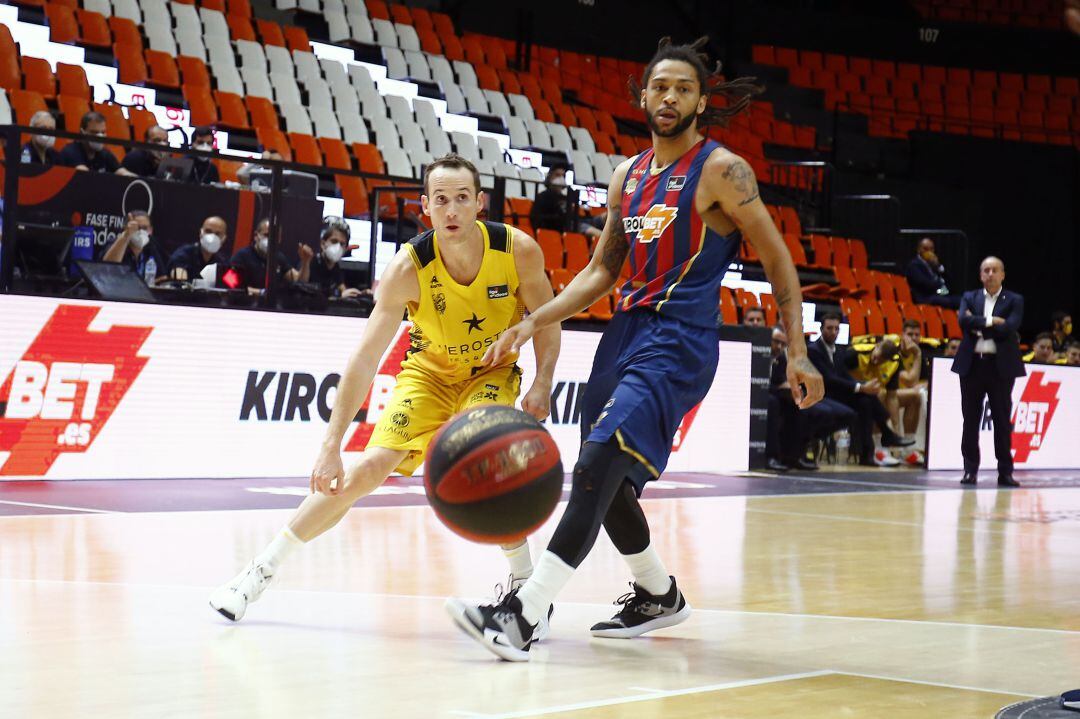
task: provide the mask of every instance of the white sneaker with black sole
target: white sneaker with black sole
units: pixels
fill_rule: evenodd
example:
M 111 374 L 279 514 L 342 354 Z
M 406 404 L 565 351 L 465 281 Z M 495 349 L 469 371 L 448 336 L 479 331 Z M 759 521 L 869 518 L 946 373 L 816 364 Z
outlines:
M 274 575 L 271 566 L 252 561 L 241 572 L 228 583 L 218 588 L 210 595 L 209 602 L 212 608 L 231 621 L 239 621 L 244 615 L 249 604 L 257 600 L 270 584 Z
M 515 589 L 502 597 L 500 601 L 490 604 L 472 605 L 455 598 L 448 598 L 443 606 L 458 627 L 482 646 L 503 660 L 518 662 L 529 661 L 529 649 L 536 640 L 537 625 L 530 625 L 523 615 L 521 602 Z
M 671 586 L 668 592 L 662 596 L 652 595 L 635 583 L 631 583 L 632 591 L 619 597 L 614 603 L 623 607 L 611 620 L 595 624 L 591 629 L 591 636 L 605 638 L 633 638 L 658 629 L 674 626 L 686 620 L 693 610 L 677 587 L 674 577 L 671 577 Z
M 534 633 L 534 641 L 538 642 L 547 638 L 550 633 L 550 619 L 553 613 L 553 605 L 549 605 L 548 613 L 541 618 Z M 511 575 L 509 582 L 510 590 L 516 592 L 525 584 L 529 577 L 518 578 Z M 498 583 L 495 587 L 495 603 L 499 602 L 503 596 L 502 586 Z

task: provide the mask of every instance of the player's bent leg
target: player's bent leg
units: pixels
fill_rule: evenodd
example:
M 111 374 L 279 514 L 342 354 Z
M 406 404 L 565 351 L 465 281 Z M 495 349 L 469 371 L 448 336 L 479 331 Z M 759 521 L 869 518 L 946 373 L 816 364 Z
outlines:
M 455 623 L 467 634 L 498 657 L 510 661 L 527 661 L 529 649 L 535 640 L 542 619 L 549 614 L 554 599 L 594 544 L 613 497 L 637 461 L 622 451 L 614 439 L 604 443 L 586 442 L 574 470 L 570 499 L 547 550 L 543 554 L 532 576 L 520 590 L 509 592 L 496 603 L 476 606 L 454 598 L 447 600 L 445 608 Z
M 248 563 L 243 570 L 228 583 L 217 588 L 210 596 L 209 603 L 214 610 L 231 621 L 239 621 L 244 615 L 248 606 L 259 599 L 268 587 L 286 557 L 293 551 L 337 524 L 358 499 L 374 491 L 404 458 L 408 452 L 371 446 L 347 472 L 343 493 L 331 496 L 316 494 L 307 496 L 288 524 L 263 551 Z
M 609 620 L 595 624 L 591 629 L 592 636 L 610 638 L 630 638 L 680 623 L 689 617 L 691 609 L 650 542 L 650 532 L 633 484 L 624 480 L 622 487 L 615 495 L 604 521 L 605 530 L 631 570 L 634 580 L 631 584 L 631 591 L 615 601 L 620 610 Z
M 308 542 L 337 524 L 344 516 L 355 502 L 377 489 L 403 460 L 407 455 L 407 451 L 380 447 L 368 447 L 357 461 L 347 469 L 343 491 L 338 495 L 311 494 L 307 496 L 287 526 L 303 542 Z

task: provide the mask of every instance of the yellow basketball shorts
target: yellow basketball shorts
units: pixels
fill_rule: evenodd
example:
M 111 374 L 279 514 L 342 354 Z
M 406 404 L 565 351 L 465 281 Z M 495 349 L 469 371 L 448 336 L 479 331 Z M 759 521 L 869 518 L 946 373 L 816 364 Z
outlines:
M 446 384 L 429 374 L 413 368 L 404 367 L 398 375 L 390 400 L 377 422 L 367 446 L 408 451 L 408 455 L 397 468 L 398 473 L 410 476 L 423 460 L 427 447 L 435 433 L 455 414 L 471 407 L 487 404 L 514 405 L 519 395 L 522 372 L 515 364 L 483 372 L 465 381 L 454 384 Z

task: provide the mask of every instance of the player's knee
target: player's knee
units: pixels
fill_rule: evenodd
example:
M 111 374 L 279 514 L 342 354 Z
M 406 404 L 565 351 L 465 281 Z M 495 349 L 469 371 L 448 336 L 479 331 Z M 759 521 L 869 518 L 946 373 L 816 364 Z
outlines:
M 369 494 L 380 486 L 386 480 L 387 476 L 380 466 L 370 457 L 362 455 L 360 459 L 349 468 L 346 472 L 344 496 L 355 499 Z

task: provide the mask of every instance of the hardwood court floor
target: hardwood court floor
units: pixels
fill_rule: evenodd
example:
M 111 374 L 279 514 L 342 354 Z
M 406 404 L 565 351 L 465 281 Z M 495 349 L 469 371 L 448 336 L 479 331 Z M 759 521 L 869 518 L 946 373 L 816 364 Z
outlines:
M 0 717 L 50 717 L 560 717 L 989 717 L 1008 703 L 1080 686 L 1080 486 L 1007 491 L 951 489 L 655 499 L 645 501 L 657 546 L 697 611 L 684 625 L 636 640 L 589 640 L 587 626 L 612 614 L 611 601 L 626 589 L 627 571 L 604 537 L 557 602 L 550 640 L 534 648 L 531 664 L 500 664 L 452 627 L 441 607 L 446 595 L 484 596 L 507 572 L 499 550 L 466 543 L 444 529 L 425 506 L 380 506 L 355 509 L 339 527 L 292 556 L 268 592 L 236 626 L 215 615 L 205 603 L 209 589 L 232 576 L 289 516 L 288 510 L 29 515 L 0 518 Z M 551 523 L 533 539 L 534 556 L 552 531 Z

